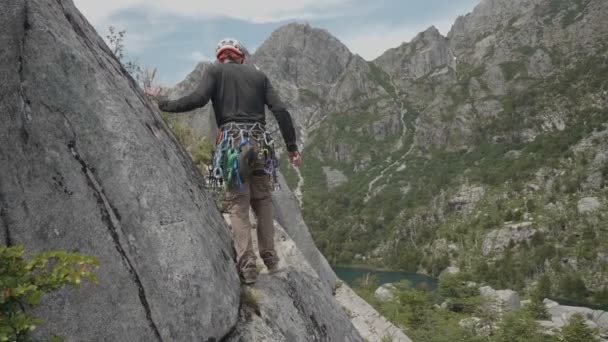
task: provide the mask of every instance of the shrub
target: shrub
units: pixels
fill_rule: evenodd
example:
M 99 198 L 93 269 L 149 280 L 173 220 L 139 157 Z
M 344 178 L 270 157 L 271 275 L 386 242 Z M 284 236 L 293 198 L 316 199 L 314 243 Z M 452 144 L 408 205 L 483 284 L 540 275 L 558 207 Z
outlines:
M 543 341 L 547 341 L 549 338 L 541 333 L 539 324 L 526 312 L 522 310 L 504 316 L 498 328 L 498 332 L 495 337 L 494 341 L 499 342 L 514 342 Z
M 205 171 L 206 166 L 210 164 L 212 160 L 213 156 L 212 157 L 213 151 L 213 146 L 205 137 L 201 138 L 196 146 L 191 153 L 192 154 L 192 158 L 195 164 L 200 171 L 204 174 L 206 170 Z
M 532 317 L 537 320 L 542 320 L 550 318 L 546 307 L 541 298 L 537 295 L 533 295 L 530 303 L 525 307 L 525 311 Z
M 546 274 L 543 274 L 539 279 L 535 295 L 539 297 L 542 301 L 542 299 L 550 297 L 552 292 L 551 290 L 552 286 L 550 277 Z
M 446 275 L 441 278 L 438 285 L 438 293 L 441 297 L 446 298 L 468 298 L 472 297 L 479 296 L 479 289 L 473 286 L 469 286 L 467 282 L 469 280 L 465 275 L 458 274 L 454 275 Z
M 588 290 L 585 284 L 580 275 L 576 274 L 566 274 L 560 278 L 558 290 L 560 295 L 567 299 L 580 300 L 584 300 L 588 294 Z
M 377 289 L 379 285 L 377 276 L 368 273 L 364 276 L 355 280 L 355 286 L 357 290 L 372 293 Z
M 569 320 L 568 324 L 562 327 L 559 338 L 559 341 L 568 342 L 589 342 L 598 341 L 595 332 L 585 323 L 585 319 L 582 314 L 576 312 Z
M 27 334 L 43 322 L 39 319 L 28 315 L 24 309 L 38 305 L 44 294 L 57 290 L 66 285 L 77 287 L 85 280 L 97 284 L 96 276 L 91 272 L 99 266 L 98 261 L 93 257 L 60 251 L 52 251 L 34 255 L 28 261 L 24 256 L 24 250 L 23 246 L 9 247 L 2 246 L 0 250 L 0 287 L 2 291 L 0 298 L 0 341 L 19 341 L 26 340 Z
M 163 112 L 162 116 L 174 134 L 175 137 L 182 146 L 189 154 L 194 163 L 203 175 L 207 173 L 206 167 L 211 163 L 213 156 L 214 145 L 205 138 L 206 137 L 197 136 L 191 128 L 185 125 L 176 117 L 170 115 L 170 114 Z

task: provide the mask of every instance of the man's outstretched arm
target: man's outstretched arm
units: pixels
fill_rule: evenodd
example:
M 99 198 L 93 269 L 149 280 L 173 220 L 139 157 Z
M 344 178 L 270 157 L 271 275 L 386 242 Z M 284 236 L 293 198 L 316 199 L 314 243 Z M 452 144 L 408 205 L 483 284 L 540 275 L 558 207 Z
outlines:
M 211 71 L 212 67 L 208 67 L 204 72 L 202 80 L 194 92 L 186 96 L 176 100 L 162 100 L 158 102 L 159 109 L 162 111 L 175 113 L 192 111 L 193 110 L 202 107 L 208 103 L 213 93 L 216 81 L 214 75 Z
M 289 152 L 297 152 L 298 148 L 296 142 L 296 132 L 294 127 L 292 118 L 286 107 L 276 92 L 268 79 L 266 79 L 265 102 L 275 117 L 277 121 L 282 135 L 286 144 L 287 150 Z

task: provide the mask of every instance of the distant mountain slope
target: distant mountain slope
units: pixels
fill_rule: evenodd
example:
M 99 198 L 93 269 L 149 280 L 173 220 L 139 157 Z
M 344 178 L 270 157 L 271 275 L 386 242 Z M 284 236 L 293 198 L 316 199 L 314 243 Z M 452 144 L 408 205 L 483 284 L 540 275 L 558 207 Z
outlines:
M 484 0 L 469 14 L 459 18 L 446 38 L 432 27 L 409 42 L 388 51 L 373 62 L 366 62 L 325 31 L 294 23 L 277 30 L 255 53 L 251 60 L 268 74 L 290 106 L 298 125 L 306 158 L 301 177 L 284 164 L 283 171 L 291 187 L 303 192 L 303 213 L 318 246 L 332 263 L 366 263 L 438 274 L 448 266 L 457 266 L 479 279 L 499 287 L 522 288 L 542 274 L 555 275 L 554 294 L 564 294 L 559 282 L 567 277 L 579 277 L 594 292 L 584 296 L 598 298 L 606 280 L 608 237 L 606 230 L 608 170 L 608 80 L 608 2 L 600 0 Z

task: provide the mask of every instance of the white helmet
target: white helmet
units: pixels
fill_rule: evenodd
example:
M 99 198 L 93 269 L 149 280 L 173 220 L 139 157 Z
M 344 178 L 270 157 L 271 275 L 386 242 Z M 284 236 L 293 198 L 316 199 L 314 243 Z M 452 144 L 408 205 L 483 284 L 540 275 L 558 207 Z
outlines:
M 231 38 L 225 38 L 220 41 L 217 46 L 216 51 L 216 58 L 220 59 L 221 54 L 225 51 L 231 51 L 244 58 L 245 56 L 244 50 L 241 44 L 238 40 Z

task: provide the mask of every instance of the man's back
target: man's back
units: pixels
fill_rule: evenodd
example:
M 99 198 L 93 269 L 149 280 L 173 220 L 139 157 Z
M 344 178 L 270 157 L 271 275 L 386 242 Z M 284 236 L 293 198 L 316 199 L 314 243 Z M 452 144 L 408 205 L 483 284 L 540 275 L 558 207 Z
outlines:
M 287 152 L 297 152 L 296 135 L 291 116 L 270 82 L 264 73 L 251 66 L 242 64 L 244 54 L 239 52 L 240 63 L 233 59 L 220 58 L 224 56 L 222 49 L 218 49 L 218 62 L 205 69 L 201 82 L 191 94 L 174 101 L 159 101 L 159 109 L 168 112 L 187 112 L 203 106 L 212 100 L 217 124 L 219 128 L 228 123 L 260 123 L 265 126 L 265 104 L 270 109 L 277 121 L 287 147 Z M 234 44 L 235 40 L 227 40 L 227 44 Z M 229 45 L 231 53 L 235 51 L 233 46 Z
M 234 63 L 226 63 L 224 64 L 215 64 L 210 67 L 208 75 L 213 78 L 216 83 L 212 97 L 213 106 L 216 114 L 216 119 L 219 126 L 228 122 L 249 122 L 253 121 L 258 122 L 265 123 L 265 110 L 267 79 L 265 75 L 252 66 Z
M 170 112 L 179 112 L 188 111 L 202 106 L 212 99 L 217 125 L 221 126 L 229 122 L 257 122 L 265 124 L 265 104 L 275 115 L 286 109 L 265 74 L 252 66 L 235 63 L 224 63 L 222 64 L 214 64 L 206 69 L 200 84 L 192 94 L 175 101 L 167 101 L 160 103 L 161 109 Z

